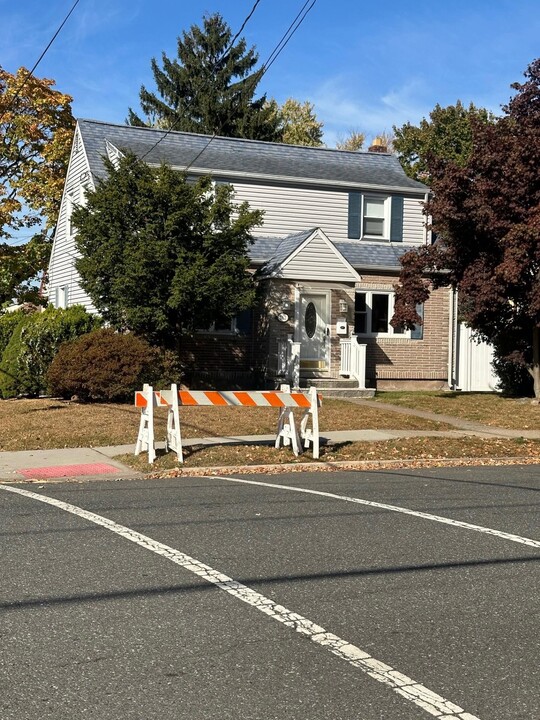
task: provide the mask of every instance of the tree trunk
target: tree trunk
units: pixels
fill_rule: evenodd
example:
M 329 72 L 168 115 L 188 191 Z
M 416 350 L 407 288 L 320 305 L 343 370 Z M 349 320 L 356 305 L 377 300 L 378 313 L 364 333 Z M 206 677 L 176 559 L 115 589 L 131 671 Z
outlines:
M 532 375 L 534 386 L 534 394 L 536 399 L 540 401 L 540 328 L 536 325 L 533 329 L 532 345 L 533 353 L 533 360 L 532 365 L 529 369 L 530 374 Z

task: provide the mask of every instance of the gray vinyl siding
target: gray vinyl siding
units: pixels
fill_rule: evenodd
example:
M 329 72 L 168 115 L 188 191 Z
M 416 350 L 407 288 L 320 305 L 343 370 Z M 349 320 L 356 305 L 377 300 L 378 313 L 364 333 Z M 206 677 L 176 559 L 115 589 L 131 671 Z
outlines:
M 314 237 L 306 246 L 299 250 L 295 256 L 283 266 L 279 276 L 287 279 L 306 280 L 315 280 L 338 282 L 354 282 L 358 279 L 326 241 L 319 237 Z
M 347 239 L 348 213 L 348 192 L 322 189 L 316 189 L 293 186 L 268 185 L 255 183 L 245 183 L 234 181 L 235 201 L 240 202 L 247 201 L 252 209 L 264 209 L 263 227 L 256 231 L 269 237 L 282 237 L 314 227 L 319 227 L 333 240 Z
M 252 209 L 264 210 L 263 226 L 255 231 L 269 237 L 281 237 L 304 230 L 310 227 L 320 227 L 334 243 L 348 239 L 349 191 L 293 186 L 283 186 L 258 183 L 247 183 L 234 181 L 235 201 L 240 202 L 247 201 Z M 422 213 L 423 198 L 404 197 L 403 242 L 409 244 L 425 244 L 424 217 Z
M 77 304 L 82 305 L 91 312 L 95 312 L 92 302 L 79 285 L 79 276 L 74 265 L 77 254 L 75 247 L 74 238 L 69 232 L 69 197 L 73 194 L 79 196 L 82 187 L 81 176 L 86 175 L 85 182 L 89 182 L 90 175 L 88 162 L 82 141 L 79 137 L 78 151 L 74 153 L 75 145 L 71 157 L 62 200 L 59 215 L 49 268 L 48 296 L 51 304 L 56 305 L 56 292 L 58 288 L 68 288 L 68 307 Z
M 403 216 L 403 242 L 414 244 L 423 244 L 426 242 L 425 217 L 423 214 L 423 205 L 424 199 L 406 198 L 404 199 Z

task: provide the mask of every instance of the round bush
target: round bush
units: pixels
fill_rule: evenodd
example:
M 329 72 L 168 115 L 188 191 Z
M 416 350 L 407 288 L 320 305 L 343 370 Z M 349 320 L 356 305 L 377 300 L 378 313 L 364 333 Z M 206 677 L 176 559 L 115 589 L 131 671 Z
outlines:
M 157 353 L 146 341 L 131 334 L 119 334 L 111 329 L 100 329 L 81 336 L 75 340 L 62 344 L 47 372 L 47 384 L 51 395 L 67 398 L 75 396 L 82 401 L 122 401 L 132 398 L 134 391 L 142 388 L 143 382 L 152 383 L 161 370 Z

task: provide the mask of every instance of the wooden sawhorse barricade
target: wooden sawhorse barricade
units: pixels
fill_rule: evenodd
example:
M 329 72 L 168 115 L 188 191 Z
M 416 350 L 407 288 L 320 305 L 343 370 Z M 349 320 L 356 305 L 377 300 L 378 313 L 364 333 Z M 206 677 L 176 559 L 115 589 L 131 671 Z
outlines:
M 280 409 L 275 443 L 275 447 L 291 445 L 296 457 L 301 451 L 302 447 L 307 448 L 311 445 L 313 450 L 313 458 L 319 458 L 319 432 L 318 409 L 321 403 L 315 388 L 311 388 L 307 393 L 291 392 L 289 387 L 282 385 L 280 391 L 179 391 L 176 384 L 171 385 L 170 390 L 155 390 L 149 385 L 145 384 L 142 391 L 135 392 L 135 406 L 141 408 L 141 416 L 138 436 L 134 455 L 147 451 L 149 464 L 155 461 L 154 407 L 168 407 L 166 439 L 166 451 L 175 451 L 179 462 L 183 462 L 183 457 L 179 411 L 179 406 L 221 406 L 274 407 Z M 293 408 L 304 408 L 304 413 L 297 429 Z

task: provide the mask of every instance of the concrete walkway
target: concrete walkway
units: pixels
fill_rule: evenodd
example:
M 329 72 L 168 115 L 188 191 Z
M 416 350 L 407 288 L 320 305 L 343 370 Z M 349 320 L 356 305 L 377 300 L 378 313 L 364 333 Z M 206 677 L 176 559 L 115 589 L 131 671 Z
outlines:
M 134 453 L 135 444 L 90 448 L 71 448 L 9 452 L 0 452 L 0 480 L 16 481 L 70 477 L 92 478 L 107 475 L 117 477 L 135 477 L 142 474 L 113 459 L 118 455 Z M 371 442 L 416 437 L 442 437 L 453 438 L 465 436 L 540 439 L 540 431 L 512 430 L 484 425 L 455 417 L 364 399 L 348 398 L 354 404 L 445 423 L 457 429 L 448 431 L 420 430 L 357 430 L 326 432 L 320 434 L 322 443 L 359 442 Z M 274 444 L 275 435 L 257 435 L 253 436 L 205 437 L 182 439 L 183 446 L 198 445 L 248 444 Z M 158 448 L 163 447 L 163 443 L 156 443 Z
M 521 437 L 529 439 L 540 439 L 540 431 L 530 430 L 500 428 L 471 421 L 453 416 L 408 408 L 383 402 L 358 398 L 347 398 L 348 401 L 356 404 L 409 416 L 413 416 L 437 422 L 445 423 L 453 426 L 460 430 L 462 434 L 469 434 L 478 435 L 486 437 L 499 437 L 514 438 Z M 436 436 L 438 434 L 429 432 L 428 434 Z

